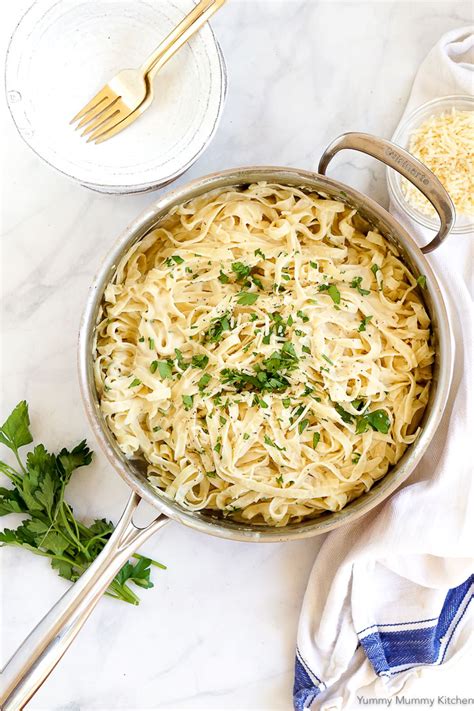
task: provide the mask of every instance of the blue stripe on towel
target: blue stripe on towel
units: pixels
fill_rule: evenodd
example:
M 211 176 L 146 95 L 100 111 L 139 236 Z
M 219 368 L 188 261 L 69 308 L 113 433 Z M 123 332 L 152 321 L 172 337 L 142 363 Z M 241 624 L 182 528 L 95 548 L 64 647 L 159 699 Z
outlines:
M 444 638 L 459 610 L 466 603 L 466 610 L 470 600 L 470 588 L 474 581 L 474 575 L 459 586 L 450 590 L 445 599 L 436 624 L 432 626 L 421 628 L 390 631 L 380 629 L 360 639 L 362 645 L 368 658 L 377 674 L 389 673 L 397 667 L 408 664 L 415 666 L 426 664 L 440 664 L 443 660 L 455 629 L 450 631 L 450 636 L 441 655 L 441 648 Z M 413 622 L 414 626 L 421 622 Z
M 294 707 L 295 711 L 303 711 L 308 708 L 315 698 L 320 693 L 321 689 L 319 685 L 323 686 L 319 679 L 316 675 L 312 674 L 313 678 L 317 680 L 319 684 L 314 683 L 300 654 L 298 648 L 295 663 L 295 671 L 293 693 Z
M 414 667 L 426 664 L 440 664 L 444 661 L 448 647 L 461 620 L 464 616 L 473 597 L 471 587 L 474 583 L 474 575 L 471 575 L 465 582 L 448 592 L 438 617 L 409 622 L 384 623 L 374 632 L 358 639 L 376 673 L 382 676 L 401 673 Z M 319 693 L 326 688 L 325 684 L 313 673 L 297 648 L 295 664 L 295 676 L 293 694 L 295 711 L 306 711 Z M 432 621 L 436 624 L 420 628 L 418 625 Z M 406 627 L 396 631 L 387 631 L 387 627 Z M 358 632 L 359 636 L 370 627 Z

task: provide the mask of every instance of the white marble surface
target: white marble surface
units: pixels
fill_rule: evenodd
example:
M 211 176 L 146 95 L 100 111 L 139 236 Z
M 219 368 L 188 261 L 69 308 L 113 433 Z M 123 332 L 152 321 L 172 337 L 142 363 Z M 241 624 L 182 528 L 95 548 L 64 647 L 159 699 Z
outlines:
M 144 547 L 146 552 L 169 565 L 168 570 L 154 574 L 155 589 L 143 592 L 139 609 L 104 598 L 77 640 L 28 708 L 60 711 L 127 709 L 187 709 L 265 711 L 290 710 L 294 649 L 299 608 L 310 568 L 321 540 L 261 546 L 221 541 L 171 524 Z M 363 130 L 389 138 L 398 121 L 419 62 L 444 31 L 470 22 L 470 3 L 451 0 L 436 2 L 318 2 L 314 0 L 231 0 L 213 23 L 228 64 L 230 82 L 228 99 L 219 131 L 208 150 L 180 182 L 222 168 L 247 164 L 277 164 L 314 168 L 325 145 L 343 130 Z M 29 400 L 35 436 L 53 448 L 74 443 L 84 436 L 95 446 L 81 407 L 76 374 L 76 342 L 79 319 L 88 287 L 98 264 L 124 226 L 155 198 L 153 194 L 117 198 L 95 194 L 71 183 L 42 163 L 19 139 L 1 100 L 3 159 L 1 261 L 1 419 L 22 398 Z M 53 574 L 44 560 L 14 549 L 2 549 L 1 663 L 5 662 L 33 626 L 64 591 L 66 583 Z M 127 488 L 98 453 L 93 465 L 77 474 L 68 494 L 80 515 L 118 517 L 127 497 Z M 382 167 L 351 154 L 340 157 L 331 172 L 386 203 L 386 191 Z M 462 667 L 438 671 L 410 689 L 413 695 L 464 692 Z M 2 3 L 0 25 L 2 53 L 26 2 Z

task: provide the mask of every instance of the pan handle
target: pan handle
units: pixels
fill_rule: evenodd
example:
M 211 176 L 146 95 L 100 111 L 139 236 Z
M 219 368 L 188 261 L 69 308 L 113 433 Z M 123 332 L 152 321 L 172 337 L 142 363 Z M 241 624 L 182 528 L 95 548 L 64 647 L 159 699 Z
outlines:
M 2 672 L 2 687 L 0 693 L 0 708 L 4 711 L 19 711 L 23 708 L 44 682 L 73 641 L 117 573 L 130 557 L 150 536 L 170 520 L 162 514 L 146 527 L 140 528 L 134 525 L 132 518 L 141 498 L 133 492 L 112 535 L 101 553 L 81 577 L 60 599 L 32 631 L 12 657 Z
M 343 134 L 337 138 L 326 148 L 319 162 L 318 173 L 325 175 L 329 163 L 338 152 L 344 149 L 351 149 L 359 151 L 378 159 L 402 175 L 418 188 L 434 207 L 440 219 L 440 227 L 436 236 L 426 245 L 420 249 L 425 254 L 435 250 L 447 237 L 455 222 L 455 209 L 451 199 L 440 181 L 426 166 L 404 149 L 386 140 L 365 133 L 351 132 Z

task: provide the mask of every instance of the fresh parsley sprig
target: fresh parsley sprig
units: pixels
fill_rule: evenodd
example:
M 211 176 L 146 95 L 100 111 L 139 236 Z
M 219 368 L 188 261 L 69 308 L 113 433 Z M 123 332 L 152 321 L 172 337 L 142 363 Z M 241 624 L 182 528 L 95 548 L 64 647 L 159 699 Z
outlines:
M 24 548 L 38 555 L 49 558 L 52 566 L 61 577 L 75 582 L 102 551 L 114 529 L 113 524 L 105 519 L 95 520 L 92 525 L 86 526 L 75 518 L 72 508 L 65 499 L 65 490 L 75 470 L 90 463 L 93 455 L 84 440 L 70 451 L 64 448 L 56 455 L 49 453 L 41 443 L 27 454 L 25 462 L 20 456 L 19 449 L 33 442 L 27 402 L 22 400 L 15 408 L 0 429 L 0 442 L 12 451 L 18 464 L 15 468 L 0 460 L 0 471 L 13 483 L 13 488 L 0 487 L 0 516 L 12 513 L 23 514 L 27 517 L 16 529 L 6 529 L 0 533 L 0 545 L 11 545 Z M 150 579 L 151 564 L 164 569 L 160 563 L 137 554 L 135 564 L 127 562 L 113 580 L 106 593 L 113 597 L 135 605 L 139 604 L 139 598 L 129 586 L 131 582 L 142 588 L 154 587 Z

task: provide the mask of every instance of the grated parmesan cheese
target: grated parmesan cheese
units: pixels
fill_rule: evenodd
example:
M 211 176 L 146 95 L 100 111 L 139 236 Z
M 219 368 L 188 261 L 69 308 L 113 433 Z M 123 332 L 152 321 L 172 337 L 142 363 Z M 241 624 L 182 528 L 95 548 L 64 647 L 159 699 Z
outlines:
M 448 192 L 458 213 L 464 215 L 474 215 L 474 113 L 469 111 L 458 111 L 453 107 L 451 111 L 432 116 L 421 124 L 411 135 L 408 148 L 409 152 L 421 161 L 436 175 Z M 419 190 L 405 179 L 402 179 L 401 185 L 403 194 L 409 203 L 425 215 L 434 216 L 435 212 L 432 206 Z

